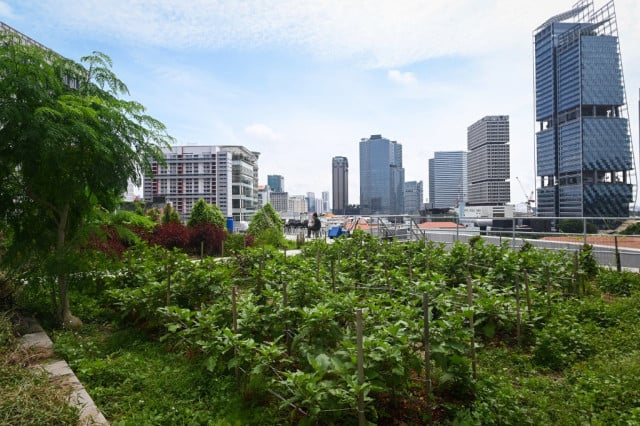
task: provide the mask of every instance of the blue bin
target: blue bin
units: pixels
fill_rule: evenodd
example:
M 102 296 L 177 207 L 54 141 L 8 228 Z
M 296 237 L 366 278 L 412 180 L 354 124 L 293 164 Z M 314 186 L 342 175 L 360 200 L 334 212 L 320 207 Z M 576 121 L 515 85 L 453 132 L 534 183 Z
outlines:
M 333 226 L 335 227 L 331 227 L 328 231 L 328 237 L 332 239 L 338 237 L 344 233 L 341 227 L 339 226 Z
M 227 218 L 226 225 L 229 232 L 232 233 L 234 232 L 234 219 L 232 218 Z

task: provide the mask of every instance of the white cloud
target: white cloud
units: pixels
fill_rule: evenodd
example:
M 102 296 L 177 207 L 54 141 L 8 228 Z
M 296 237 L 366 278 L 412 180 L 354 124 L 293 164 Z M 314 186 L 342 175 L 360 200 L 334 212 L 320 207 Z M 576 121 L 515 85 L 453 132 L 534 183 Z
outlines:
M 255 123 L 248 126 L 244 129 L 245 134 L 261 139 L 265 139 L 271 141 L 275 141 L 281 139 L 281 136 L 279 135 L 266 125 L 258 123 Z
M 83 0 L 42 0 L 37 6 L 71 29 L 90 30 L 99 36 L 158 46 L 250 49 L 266 45 L 300 49 L 323 58 L 359 58 L 365 65 L 377 67 L 394 67 L 444 55 L 480 55 L 501 46 L 510 45 L 520 38 L 530 39 L 531 29 L 538 25 L 541 18 L 557 12 L 557 2 L 549 0 L 527 3 L 502 0 L 482 1 L 472 0 L 440 1 L 350 0 L 250 0 L 241 2 L 221 0 L 191 0 L 187 2 L 168 0 Z
M 10 5 L 5 2 L 0 0 L 0 17 L 13 18 L 14 16 L 13 12 L 10 6 Z
M 398 83 L 402 85 L 412 85 L 416 83 L 417 79 L 414 73 L 410 72 L 404 72 L 397 70 L 393 69 L 388 71 L 387 75 L 389 79 L 394 82 Z

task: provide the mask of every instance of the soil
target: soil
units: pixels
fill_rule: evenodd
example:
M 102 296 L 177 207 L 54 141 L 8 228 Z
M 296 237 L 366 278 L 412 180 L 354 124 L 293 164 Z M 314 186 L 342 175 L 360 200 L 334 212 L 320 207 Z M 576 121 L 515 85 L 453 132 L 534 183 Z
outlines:
M 640 249 L 640 236 L 617 236 L 618 242 L 618 246 L 621 248 L 627 248 Z M 596 236 L 587 236 L 587 244 L 594 245 L 615 246 L 614 236 L 610 235 L 598 235 Z M 551 236 L 542 238 L 543 240 L 558 241 L 583 243 L 584 239 L 582 236 Z

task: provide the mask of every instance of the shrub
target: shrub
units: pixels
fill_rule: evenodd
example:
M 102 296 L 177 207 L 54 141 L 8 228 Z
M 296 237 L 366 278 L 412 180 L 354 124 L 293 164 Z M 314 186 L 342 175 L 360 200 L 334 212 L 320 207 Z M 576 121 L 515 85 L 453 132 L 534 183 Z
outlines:
M 276 247 L 282 246 L 284 242 L 284 237 L 283 222 L 277 213 L 269 203 L 255 213 L 249 225 L 247 232 L 250 235 L 254 236 L 258 245 L 270 245 Z
M 218 206 L 207 204 L 205 200 L 201 198 L 194 205 L 191 211 L 190 218 L 188 222 L 188 226 L 194 226 L 202 224 L 211 224 L 219 228 L 225 228 L 225 218 Z
M 632 292 L 638 291 L 640 288 L 640 274 L 628 271 L 623 271 L 619 272 L 605 269 L 600 269 L 597 276 L 597 282 L 600 289 L 603 292 L 619 296 L 630 296 Z
M 167 203 L 163 209 L 162 216 L 162 222 L 163 224 L 172 223 L 181 223 L 181 219 L 179 213 L 173 208 L 171 204 Z
M 123 240 L 119 235 L 115 227 L 107 225 L 101 225 L 99 229 L 98 227 L 89 237 L 86 247 L 103 253 L 112 258 L 120 258 L 126 250 L 127 246 Z
M 558 228 L 559 231 L 565 233 L 571 233 L 582 234 L 584 231 L 584 225 L 582 220 L 578 219 L 563 219 L 559 221 Z M 586 222 L 586 230 L 588 234 L 594 234 L 598 233 L 598 229 L 596 225 L 590 222 Z
M 233 234 L 228 234 L 224 244 L 224 255 L 232 255 L 237 253 L 247 247 L 254 247 L 254 237 L 250 235 L 246 234 L 232 233 Z
M 549 322 L 545 326 L 536 336 L 537 340 L 533 355 L 533 360 L 537 365 L 548 368 L 555 371 L 560 371 L 570 366 L 576 362 L 587 358 L 593 354 L 594 350 L 593 344 L 583 324 L 575 317 L 568 315 L 564 315 L 560 318 L 556 318 Z
M 163 247 L 170 250 L 176 248 L 185 249 L 188 245 L 189 239 L 187 229 L 182 223 L 176 222 L 167 222 L 160 225 L 155 228 L 151 238 L 152 243 Z
M 111 223 L 115 225 L 124 225 L 129 228 L 143 229 L 148 232 L 152 231 L 157 224 L 151 218 L 146 216 L 140 215 L 130 211 L 122 210 L 117 212 L 113 215 L 111 219 Z
M 628 226 L 623 230 L 619 233 L 622 235 L 636 235 L 640 234 L 640 222 L 636 222 Z
M 222 228 L 209 223 L 202 223 L 188 227 L 189 248 L 192 253 L 199 255 L 202 247 L 204 254 L 212 256 L 222 254 L 222 245 L 226 238 L 226 231 Z

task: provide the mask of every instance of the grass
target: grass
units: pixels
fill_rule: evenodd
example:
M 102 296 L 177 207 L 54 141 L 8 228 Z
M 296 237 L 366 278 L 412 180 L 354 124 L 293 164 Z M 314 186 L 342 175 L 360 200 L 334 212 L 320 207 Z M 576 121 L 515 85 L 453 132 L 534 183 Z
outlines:
M 585 335 L 593 347 L 593 354 L 586 359 L 576 361 L 559 372 L 536 364 L 532 346 L 512 347 L 498 343 L 488 345 L 479 352 L 479 367 L 476 398 L 470 409 L 460 410 L 453 422 L 459 424 L 501 425 L 506 424 L 531 425 L 544 424 L 565 425 L 588 424 L 592 425 L 637 424 L 640 420 L 640 309 L 640 294 L 619 298 L 610 303 L 595 298 L 572 302 L 556 314 L 564 316 L 568 311 L 589 334 Z M 197 356 L 190 358 L 168 351 L 166 346 L 137 329 L 116 329 L 106 326 L 89 325 L 79 332 L 60 331 L 55 333 L 55 349 L 65 357 L 107 418 L 115 425 L 159 424 L 200 425 L 273 424 L 266 409 L 251 405 L 238 394 L 232 376 L 217 377 L 207 372 Z
M 224 425 L 265 424 L 260 411 L 247 412 L 235 390 L 235 384 L 230 377 L 217 377 L 207 373 L 197 358 L 188 359 L 179 354 L 168 352 L 165 346 L 147 338 L 144 333 L 136 329 L 116 330 L 106 326 L 87 325 L 81 332 L 59 331 L 55 333 L 55 351 L 67 359 L 76 374 L 105 416 L 114 425 L 166 424 L 177 425 Z
M 561 371 L 554 371 L 534 364 L 531 348 L 516 349 L 500 346 L 488 347 L 480 351 L 478 393 L 472 412 L 467 418 L 471 423 L 494 424 L 540 424 L 571 425 L 584 424 L 595 425 L 640 424 L 640 309 L 640 293 L 628 298 L 620 298 L 609 304 L 596 298 L 573 303 L 569 308 L 578 319 L 575 327 L 584 326 L 592 331 L 585 338 L 591 342 L 594 352 L 592 356 L 573 363 Z
M 28 367 L 34 357 L 34 353 L 19 348 L 15 336 L 15 330 L 9 313 L 3 311 L 0 315 L 0 424 L 16 426 L 47 425 L 72 425 L 77 423 L 79 418 L 78 410 L 68 405 L 67 398 L 69 390 L 52 383 L 47 372 L 41 369 Z

